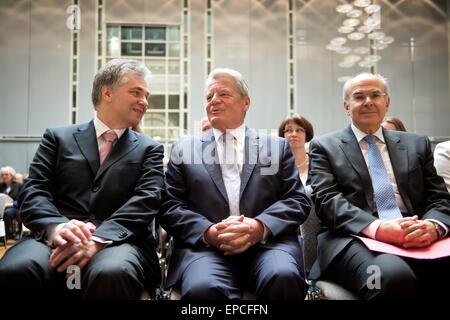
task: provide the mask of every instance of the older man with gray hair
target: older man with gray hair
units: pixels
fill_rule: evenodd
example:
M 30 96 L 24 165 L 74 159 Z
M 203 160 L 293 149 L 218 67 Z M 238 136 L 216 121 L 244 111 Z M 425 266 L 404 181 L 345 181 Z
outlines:
M 0 281 L 3 293 L 22 298 L 36 298 L 74 296 L 86 299 L 138 299 L 145 285 L 154 288 L 159 282 L 159 271 L 158 262 L 149 225 L 158 213 L 164 190 L 163 167 L 163 147 L 151 139 L 130 129 L 138 125 L 148 106 L 149 91 L 147 81 L 151 73 L 143 64 L 130 60 L 115 59 L 107 63 L 95 76 L 92 93 L 92 101 L 96 111 L 94 119 L 87 123 L 58 128 L 47 129 L 30 167 L 29 175 L 19 199 L 21 215 L 25 226 L 33 232 L 8 251 L 0 262 Z M 72 276 L 66 279 L 66 273 Z
M 168 286 L 180 284 L 182 299 L 241 299 L 245 288 L 251 289 L 257 299 L 304 299 L 307 289 L 302 270 L 302 253 L 297 236 L 298 226 L 308 217 L 310 206 L 294 163 L 294 159 L 287 141 L 276 136 L 265 134 L 247 127 L 244 122 L 250 103 L 248 89 L 240 73 L 232 69 L 220 68 L 212 71 L 206 82 L 205 107 L 212 128 L 205 131 L 202 136 L 183 139 L 174 145 L 166 174 L 167 180 L 167 197 L 163 204 L 162 224 L 175 239 L 175 246 L 169 270 Z
M 424 248 L 447 236 L 450 225 L 450 196 L 445 187 L 443 179 L 437 175 L 434 167 L 430 141 L 426 136 L 405 132 L 386 130 L 381 126 L 390 105 L 390 99 L 387 80 L 380 75 L 362 73 L 346 82 L 343 89 L 344 109 L 352 122 L 345 129 L 316 138 L 310 142 L 310 175 L 316 209 L 322 224 L 318 237 L 318 261 L 309 276 L 316 279 L 320 276 L 333 280 L 365 299 L 401 299 L 421 297 L 432 298 L 431 294 L 449 286 L 450 257 L 431 260 L 421 260 L 402 255 L 369 250 L 355 235 L 373 239 L 405 249 Z

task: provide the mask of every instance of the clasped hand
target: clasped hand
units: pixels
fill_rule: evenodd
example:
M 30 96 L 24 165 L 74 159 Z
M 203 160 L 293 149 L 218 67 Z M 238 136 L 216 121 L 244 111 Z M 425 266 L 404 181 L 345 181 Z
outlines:
M 260 221 L 240 215 L 241 216 L 231 216 L 212 226 L 205 232 L 205 240 L 211 245 L 224 252 L 224 255 L 234 255 L 246 251 L 251 246 L 262 240 L 264 235 L 264 227 Z
M 418 216 L 416 214 L 415 216 L 386 221 L 381 223 L 376 233 L 376 239 L 383 242 L 389 243 L 406 248 L 414 248 L 425 247 L 438 240 L 439 236 L 433 222 L 426 220 L 418 220 Z
M 91 222 L 86 223 L 74 219 L 66 223 L 54 234 L 53 243 L 56 248 L 52 252 L 49 259 L 50 264 L 53 268 L 57 268 L 57 272 L 65 272 L 68 266 L 73 265 L 77 265 L 80 269 L 84 267 L 96 253 L 102 249 L 105 246 L 92 240 L 92 235 L 97 228 Z

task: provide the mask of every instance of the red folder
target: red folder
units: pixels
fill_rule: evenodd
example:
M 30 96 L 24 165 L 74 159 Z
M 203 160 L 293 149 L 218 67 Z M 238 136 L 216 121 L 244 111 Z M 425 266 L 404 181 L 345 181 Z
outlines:
M 407 257 L 417 259 L 434 259 L 443 257 L 450 256 L 450 238 L 448 237 L 437 241 L 426 247 L 420 248 L 403 248 L 393 245 L 382 242 L 372 239 L 358 236 L 353 235 L 360 240 L 365 244 L 367 248 L 373 251 L 388 253 L 395 255 Z

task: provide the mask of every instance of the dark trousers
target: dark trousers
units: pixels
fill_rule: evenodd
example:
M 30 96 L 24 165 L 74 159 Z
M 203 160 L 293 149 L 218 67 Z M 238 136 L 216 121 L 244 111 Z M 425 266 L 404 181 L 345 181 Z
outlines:
M 159 269 L 156 256 L 150 257 L 138 247 L 127 243 L 114 246 L 108 246 L 96 254 L 91 260 L 80 272 L 80 288 L 75 287 L 77 283 L 74 277 L 67 277 L 67 273 L 59 273 L 49 265 L 49 257 L 52 249 L 44 243 L 29 236 L 24 238 L 7 251 L 0 263 L 0 283 L 2 289 L 0 295 L 6 294 L 10 297 L 18 297 L 26 299 L 59 299 L 64 298 L 99 299 L 139 299 L 144 289 L 144 284 L 149 283 L 153 280 L 154 285 L 159 279 Z M 144 277 L 154 277 L 148 280 Z
M 14 227 L 13 221 L 16 220 L 19 224 L 19 233 L 20 233 L 22 225 L 21 219 L 17 209 L 12 207 L 13 208 L 6 208 L 4 212 L 4 216 L 3 218 L 5 222 L 6 231 L 8 239 L 13 237 L 15 232 Z
M 414 259 L 370 251 L 365 245 L 355 239 L 335 258 L 324 273 L 324 277 L 333 281 L 352 291 L 364 299 L 436 299 L 441 291 L 450 286 L 450 257 L 431 260 Z
M 256 299 L 269 300 L 304 300 L 307 290 L 307 285 L 304 280 L 302 269 L 291 255 L 281 250 L 252 248 L 243 253 L 232 256 L 225 256 L 219 252 L 201 257 L 190 264 L 186 269 L 181 279 L 181 293 L 182 299 L 203 300 L 242 299 L 243 288 L 248 288 L 255 294 Z

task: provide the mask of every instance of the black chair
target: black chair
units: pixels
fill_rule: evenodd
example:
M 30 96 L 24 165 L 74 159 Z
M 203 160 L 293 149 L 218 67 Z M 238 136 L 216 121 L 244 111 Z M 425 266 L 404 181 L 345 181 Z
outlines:
M 300 227 L 301 239 L 303 251 L 304 267 L 307 279 L 311 269 L 317 258 L 317 234 L 320 228 L 320 222 L 316 214 L 314 204 L 307 219 Z M 359 300 L 358 296 L 341 286 L 331 281 L 319 279 L 318 281 L 313 281 L 308 279 L 307 281 L 310 287 L 308 291 L 307 298 L 309 300 L 319 300 L 323 299 L 332 300 Z M 306 192 L 309 197 L 312 191 L 310 186 L 306 186 Z

